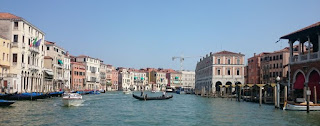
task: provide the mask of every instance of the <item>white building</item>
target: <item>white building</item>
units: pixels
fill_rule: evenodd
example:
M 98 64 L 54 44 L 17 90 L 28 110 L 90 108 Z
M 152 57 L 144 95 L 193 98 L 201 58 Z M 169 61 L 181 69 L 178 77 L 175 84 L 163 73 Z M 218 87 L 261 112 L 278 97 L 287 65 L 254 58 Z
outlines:
M 195 72 L 193 71 L 181 71 L 182 76 L 181 81 L 183 88 L 185 88 L 194 89 L 195 87 Z
M 134 89 L 133 80 L 133 76 L 134 76 L 133 72 L 128 71 L 128 69 L 124 68 L 119 68 L 117 69 L 119 73 L 118 76 L 118 87 L 120 91 L 134 90 L 132 89 Z
M 64 63 L 63 61 L 64 65 L 64 74 L 65 88 L 70 89 L 71 86 L 70 85 L 71 81 L 70 83 L 71 79 L 71 74 L 70 76 L 71 72 L 71 67 L 70 58 L 68 53 L 68 51 L 64 57 Z
M 86 68 L 86 79 L 85 88 L 88 89 L 92 90 L 95 89 L 101 89 L 100 84 L 100 71 L 99 73 L 100 65 L 100 59 L 94 58 L 88 56 L 82 55 L 81 55 L 75 58 L 76 63 L 77 62 L 80 62 L 85 64 Z
M 0 13 L 0 33 L 5 37 L 11 41 L 11 47 L 10 64 L 11 62 L 10 72 L 4 76 L 4 80 L 6 80 L 10 88 L 10 92 L 41 92 L 43 87 L 43 73 L 42 69 L 44 61 L 44 52 L 45 54 L 44 46 L 45 34 L 38 28 L 29 22 L 22 18 L 9 13 Z M 38 19 L 41 20 L 41 18 Z
M 147 75 L 145 71 L 132 69 L 129 71 L 133 72 L 133 77 L 132 75 L 131 80 L 133 80 L 134 88 L 135 92 L 137 90 L 149 90 L 150 88 L 148 84 L 148 79 Z
M 244 55 L 240 53 L 236 53 L 227 51 L 223 51 L 215 53 L 210 53 L 210 55 L 206 55 L 206 57 L 201 58 L 199 62 L 197 64 L 195 74 L 196 72 L 196 80 L 195 84 L 196 94 L 198 94 L 204 89 L 207 91 L 212 91 L 212 93 L 218 93 L 225 92 L 230 93 L 230 90 L 228 91 L 227 92 L 226 88 L 219 89 L 222 87 L 226 87 L 226 85 L 229 85 L 229 87 L 236 84 L 243 84 L 244 82 Z M 233 88 L 228 88 L 232 91 L 235 89 Z

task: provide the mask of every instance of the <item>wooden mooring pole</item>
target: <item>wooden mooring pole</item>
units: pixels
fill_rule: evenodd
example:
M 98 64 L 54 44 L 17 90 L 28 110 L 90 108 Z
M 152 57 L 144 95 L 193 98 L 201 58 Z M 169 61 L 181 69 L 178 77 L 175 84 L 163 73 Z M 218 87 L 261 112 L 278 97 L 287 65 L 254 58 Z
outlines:
M 260 89 L 259 94 L 259 106 L 263 105 L 262 104 L 262 87 L 259 87 L 259 91 Z
M 310 104 L 309 101 L 310 103 L 310 98 L 311 92 L 309 86 L 307 89 L 307 94 L 306 92 L 307 96 L 307 113 L 309 113 L 310 109 L 309 108 Z
M 314 103 L 317 104 L 317 90 L 315 85 L 314 88 Z
M 277 93 L 276 86 L 274 86 L 274 104 L 276 109 L 277 105 L 277 94 L 276 96 Z

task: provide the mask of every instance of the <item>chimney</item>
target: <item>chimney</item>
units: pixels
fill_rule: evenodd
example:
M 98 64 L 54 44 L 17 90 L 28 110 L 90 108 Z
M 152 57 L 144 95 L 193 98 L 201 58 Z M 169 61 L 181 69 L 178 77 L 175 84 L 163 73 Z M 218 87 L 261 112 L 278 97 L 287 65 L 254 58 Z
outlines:
M 254 56 L 256 56 L 256 53 L 254 53 Z

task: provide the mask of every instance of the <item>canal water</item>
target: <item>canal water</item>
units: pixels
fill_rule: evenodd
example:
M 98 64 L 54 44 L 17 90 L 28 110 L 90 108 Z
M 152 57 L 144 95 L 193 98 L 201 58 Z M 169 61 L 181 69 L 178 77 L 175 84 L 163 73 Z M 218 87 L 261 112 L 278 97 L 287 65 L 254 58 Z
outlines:
M 257 103 L 231 101 L 226 99 L 216 98 L 208 98 L 192 95 L 182 95 L 174 94 L 173 98 L 168 100 L 152 101 L 140 101 L 132 98 L 132 95 L 127 95 L 120 92 L 106 92 L 108 93 L 97 95 L 84 95 L 83 97 L 85 101 L 81 106 L 75 107 L 63 107 L 61 98 L 54 98 L 35 101 L 18 101 L 10 107 L 0 107 L 0 125 L 3 126 L 8 125 L 12 126 L 21 125 L 109 125 L 124 126 L 133 125 L 146 126 L 161 125 L 165 126 L 172 125 L 182 126 L 189 125 L 203 126 L 212 125 L 297 125 L 320 125 L 320 112 L 312 111 L 308 114 L 306 112 L 286 111 L 276 109 L 271 105 L 263 105 L 260 107 Z M 161 93 L 152 94 L 149 91 L 148 96 L 155 95 L 161 95 Z M 140 94 L 138 91 L 136 94 Z

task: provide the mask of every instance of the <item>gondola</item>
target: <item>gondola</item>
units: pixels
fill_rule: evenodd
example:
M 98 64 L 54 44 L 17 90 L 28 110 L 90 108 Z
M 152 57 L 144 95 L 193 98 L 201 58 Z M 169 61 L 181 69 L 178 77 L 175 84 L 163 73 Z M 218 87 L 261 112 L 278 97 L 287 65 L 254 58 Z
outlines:
M 64 91 L 60 91 L 56 92 L 53 92 L 49 93 L 49 96 L 54 97 L 61 97 L 63 95 Z
M 10 101 L 4 100 L 0 100 L 0 106 L 9 106 L 14 103 L 16 102 L 14 101 Z
M 151 97 L 138 96 L 133 94 L 133 97 L 139 100 L 163 100 L 170 99 L 174 96 L 173 95 L 165 96 Z
M 7 94 L 2 96 L 1 99 L 8 100 L 34 100 L 47 98 L 48 96 L 47 94 L 37 93 L 23 93 L 19 94 Z

